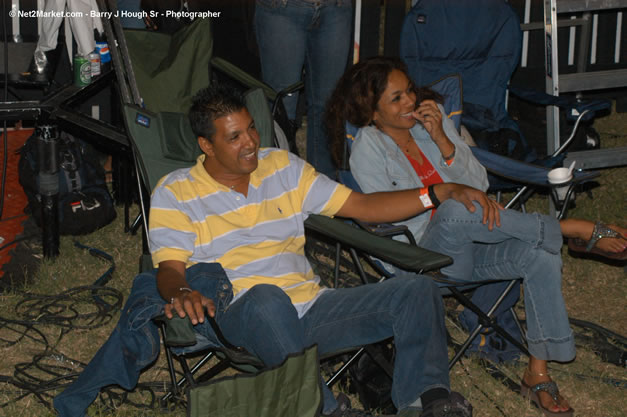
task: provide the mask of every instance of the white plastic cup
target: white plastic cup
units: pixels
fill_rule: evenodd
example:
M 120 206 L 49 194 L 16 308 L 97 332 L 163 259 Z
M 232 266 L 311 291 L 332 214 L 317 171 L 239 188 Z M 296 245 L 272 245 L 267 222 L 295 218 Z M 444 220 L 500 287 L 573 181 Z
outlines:
M 559 168 L 556 168 L 548 172 L 548 180 L 550 184 L 557 185 L 567 183 L 573 178 L 572 173 L 568 168 L 563 167 Z M 565 185 L 560 187 L 554 187 L 559 201 L 563 201 L 566 197 L 567 192 L 570 187 L 569 185 Z

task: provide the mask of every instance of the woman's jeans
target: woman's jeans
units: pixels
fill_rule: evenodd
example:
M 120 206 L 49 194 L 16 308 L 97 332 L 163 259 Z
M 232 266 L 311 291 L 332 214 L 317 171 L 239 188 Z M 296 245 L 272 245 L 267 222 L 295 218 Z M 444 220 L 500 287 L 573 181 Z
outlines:
M 563 240 L 559 223 L 554 217 L 535 213 L 527 214 L 512 210 L 500 210 L 501 226 L 490 231 L 482 222 L 482 208 L 475 202 L 476 211 L 472 214 L 459 202 L 447 199 L 437 210 L 420 241 L 420 246 L 451 256 L 455 262 L 441 271 L 453 280 L 468 281 L 523 279 L 528 345 L 530 353 L 538 359 L 560 361 L 571 361 L 575 355 L 573 332 L 570 327 L 561 289 L 561 249 Z
M 326 290 L 301 319 L 287 295 L 276 286 L 263 284 L 254 287 L 232 303 L 232 286 L 219 264 L 198 264 L 186 270 L 186 278 L 190 286 L 216 302 L 216 319 L 227 339 L 255 354 L 268 366 L 279 365 L 289 354 L 299 352 L 316 343 L 320 355 L 376 342 L 393 337 L 396 345 L 392 398 L 397 408 L 401 409 L 416 401 L 424 391 L 438 387 L 449 389 L 446 342 L 443 307 L 439 289 L 430 278 L 407 273 L 382 283 L 342 289 Z M 136 278 L 115 330 L 76 380 L 53 400 L 60 417 L 81 417 L 104 386 L 116 384 L 130 390 L 136 386 L 141 370 L 154 362 L 160 350 L 159 335 L 152 318 L 161 313 L 164 303 L 156 288 L 155 272 L 141 274 Z M 218 340 L 207 321 L 193 328 L 210 343 L 218 347 Z M 338 406 L 330 390 L 323 386 L 323 412 L 328 413 Z
M 255 29 L 260 55 L 263 80 L 277 92 L 301 80 L 303 68 L 305 66 L 305 87 L 307 103 L 307 160 L 320 172 L 335 179 L 335 169 L 331 159 L 327 135 L 324 130 L 323 117 L 326 103 L 347 65 L 350 46 L 352 22 L 352 5 L 350 0 L 257 0 L 254 19 Z M 297 94 L 283 99 L 290 120 L 295 120 L 297 101 Z

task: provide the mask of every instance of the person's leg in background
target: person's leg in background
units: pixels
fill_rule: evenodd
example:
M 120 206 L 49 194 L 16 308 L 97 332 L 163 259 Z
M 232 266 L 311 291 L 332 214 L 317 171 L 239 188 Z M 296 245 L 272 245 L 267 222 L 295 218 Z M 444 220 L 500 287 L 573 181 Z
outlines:
M 323 120 L 326 102 L 330 96 L 337 82 L 346 69 L 350 47 L 352 28 L 352 4 L 350 0 L 324 0 L 316 3 L 313 19 L 307 29 L 307 49 L 305 61 L 305 67 L 307 106 L 307 160 L 320 172 L 335 180 L 336 174 L 336 169 L 332 161 L 329 146 L 329 142 Z
M 254 23 L 261 64 L 262 79 L 276 91 L 280 91 L 300 81 L 305 57 L 306 37 L 306 28 L 310 21 L 313 11 L 311 4 L 303 1 L 296 2 L 290 1 L 286 4 L 281 0 L 256 0 Z M 288 118 L 293 122 L 295 118 L 298 99 L 299 94 L 295 93 L 283 99 Z
M 260 54 L 263 80 L 275 90 L 279 91 L 301 80 L 303 68 L 305 64 L 305 85 L 308 112 L 307 119 L 307 160 L 319 171 L 332 178 L 335 178 L 335 168 L 332 162 L 326 134 L 323 123 L 324 108 L 327 100 L 346 67 L 350 45 L 352 21 L 352 6 L 350 0 L 321 0 L 316 2 L 305 0 L 257 0 L 255 12 L 255 30 Z M 295 120 L 298 96 L 295 94 L 283 100 L 289 119 Z
M 126 11 L 132 13 L 131 17 L 126 15 L 120 17 L 120 22 L 123 28 L 141 29 L 145 29 L 146 25 L 143 18 L 134 16 L 141 16 L 141 11 L 140 0 L 117 0 L 117 7 L 119 11 Z
M 73 35 L 77 45 L 77 53 L 82 56 L 86 56 L 94 51 L 95 47 L 94 28 L 101 34 L 104 30 L 100 18 L 90 16 L 91 11 L 99 10 L 95 0 L 68 0 L 68 10 L 82 17 L 78 18 L 74 17 L 70 19 L 70 23 Z
M 41 74 L 50 70 L 48 59 L 46 52 L 53 51 L 57 45 L 58 34 L 63 18 L 61 14 L 65 9 L 66 0 L 50 0 L 45 3 L 44 12 L 53 13 L 51 17 L 41 19 L 41 28 L 37 44 L 33 58 L 33 62 L 29 71 Z

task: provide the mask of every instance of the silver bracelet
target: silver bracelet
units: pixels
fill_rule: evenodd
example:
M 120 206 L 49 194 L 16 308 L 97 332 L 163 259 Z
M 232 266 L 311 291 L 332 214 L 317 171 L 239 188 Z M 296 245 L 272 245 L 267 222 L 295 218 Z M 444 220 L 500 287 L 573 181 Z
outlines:
M 455 146 L 454 149 L 452 153 L 448 156 L 444 157 L 443 155 L 443 160 L 445 161 L 449 161 L 453 159 L 455 156 L 456 150 Z

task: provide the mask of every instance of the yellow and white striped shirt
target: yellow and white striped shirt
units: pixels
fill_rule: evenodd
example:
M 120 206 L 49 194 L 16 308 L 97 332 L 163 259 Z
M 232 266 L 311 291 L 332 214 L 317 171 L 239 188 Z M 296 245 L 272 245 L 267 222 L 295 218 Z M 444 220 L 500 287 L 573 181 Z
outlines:
M 351 193 L 350 189 L 316 172 L 312 166 L 289 152 L 265 147 L 258 152 L 259 163 L 257 169 L 251 174 L 247 197 L 215 181 L 203 168 L 204 154 L 199 157 L 195 166 L 177 170 L 162 178 L 152 194 L 150 216 L 150 244 L 154 265 L 167 260 L 185 261 L 187 267 L 200 262 L 220 262 L 232 283 L 235 300 L 254 285 L 264 283 L 280 286 L 291 299 L 301 317 L 320 294 L 319 278 L 315 275 L 304 253 L 304 222 L 309 214 L 335 215 Z

